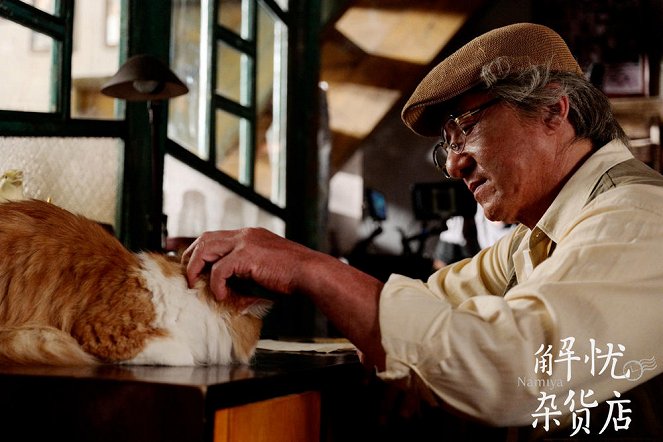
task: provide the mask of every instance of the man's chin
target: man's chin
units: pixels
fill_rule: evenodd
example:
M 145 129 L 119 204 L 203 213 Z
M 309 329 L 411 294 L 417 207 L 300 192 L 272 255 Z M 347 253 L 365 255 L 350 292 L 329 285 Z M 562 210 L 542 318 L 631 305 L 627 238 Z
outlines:
M 492 201 L 484 201 L 486 202 L 478 201 L 483 210 L 484 216 L 489 220 L 493 222 L 499 222 L 512 223 L 513 221 L 508 220 L 503 211 L 499 210 L 500 208 Z

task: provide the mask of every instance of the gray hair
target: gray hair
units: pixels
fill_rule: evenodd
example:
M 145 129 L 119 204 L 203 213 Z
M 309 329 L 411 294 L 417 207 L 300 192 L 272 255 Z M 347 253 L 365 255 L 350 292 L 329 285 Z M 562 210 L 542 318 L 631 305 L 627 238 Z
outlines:
M 500 57 L 483 67 L 481 78 L 489 90 L 497 97 L 520 110 L 523 116 L 531 118 L 540 117 L 542 113 L 552 115 L 558 112 L 557 105 L 561 97 L 567 96 L 569 100 L 569 120 L 575 130 L 577 139 L 590 139 L 595 150 L 614 139 L 619 139 L 629 146 L 629 140 L 624 131 L 615 118 L 607 97 L 586 79 L 576 73 L 553 71 L 549 65 L 532 65 L 528 69 L 512 72 L 508 58 Z

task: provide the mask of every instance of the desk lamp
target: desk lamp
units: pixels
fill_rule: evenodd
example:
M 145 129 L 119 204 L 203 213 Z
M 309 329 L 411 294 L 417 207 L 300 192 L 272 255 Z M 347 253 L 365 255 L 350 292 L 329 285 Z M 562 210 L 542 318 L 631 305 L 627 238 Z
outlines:
M 161 194 L 159 171 L 159 150 L 157 140 L 158 128 L 160 123 L 161 112 L 155 112 L 156 107 L 164 100 L 188 93 L 188 89 L 166 65 L 154 56 L 141 54 L 130 58 L 122 65 L 114 76 L 102 87 L 101 91 L 104 95 L 129 101 L 147 101 L 150 128 L 151 144 L 151 156 L 152 174 L 151 179 L 152 203 L 149 220 L 152 232 L 150 248 L 159 249 L 164 244 L 156 244 L 156 232 L 161 232 L 162 214 L 161 199 L 154 196 Z

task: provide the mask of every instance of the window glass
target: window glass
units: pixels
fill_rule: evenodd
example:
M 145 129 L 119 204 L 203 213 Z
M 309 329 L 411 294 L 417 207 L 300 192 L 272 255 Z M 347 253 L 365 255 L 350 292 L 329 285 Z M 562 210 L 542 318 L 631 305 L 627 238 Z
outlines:
M 281 8 L 282 10 L 287 11 L 289 2 L 288 0 L 275 0 L 276 4 L 278 4 Z
M 248 25 L 250 21 L 249 14 L 249 4 L 250 0 L 220 0 L 218 8 L 218 24 L 219 24 L 231 30 L 245 39 L 250 39 L 250 28 Z
M 204 159 L 210 157 L 207 153 L 206 131 L 208 127 L 205 116 L 206 109 L 205 94 L 200 87 L 205 85 L 207 76 L 206 67 L 201 64 L 201 38 L 200 32 L 201 26 L 201 9 L 199 1 L 183 0 L 173 0 L 171 33 L 172 37 L 171 68 L 189 89 L 189 93 L 184 97 L 169 101 L 169 113 L 168 136 L 182 146 Z
M 6 19 L 0 18 L 0 33 L 3 37 L 0 41 L 0 59 L 5 61 L 0 64 L 0 109 L 7 110 L 43 112 L 55 112 L 52 87 L 53 81 L 52 63 L 54 46 L 54 41 L 51 37 L 31 30 Z
M 72 66 L 71 115 L 75 118 L 112 119 L 120 117 L 116 115 L 115 100 L 100 93 L 100 89 L 117 71 L 119 66 L 120 0 L 109 0 L 102 2 L 95 0 L 77 0 L 74 12 L 74 22 Z
M 242 154 L 247 141 L 245 135 L 248 123 L 246 120 L 222 110 L 216 110 L 216 166 L 221 170 L 238 181 L 243 182 L 242 175 L 245 165 L 246 156 Z
M 55 14 L 55 0 L 20 0 L 39 9 L 50 14 Z
M 210 15 L 213 4 L 196 0 L 173 0 L 171 68 L 184 80 L 191 91 L 186 99 L 170 104 L 169 121 L 169 137 L 201 158 L 212 161 L 215 167 L 280 206 L 285 207 L 286 96 L 288 37 L 288 28 L 266 3 L 253 0 L 219 0 L 216 17 Z M 227 32 L 210 32 L 210 27 L 204 24 L 210 21 L 242 37 L 243 41 L 226 42 Z M 212 47 L 214 51 L 216 71 L 211 70 L 209 52 Z M 288 2 L 279 2 L 279 6 L 286 8 Z M 244 111 L 254 111 L 254 115 L 245 115 Z
M 217 93 L 236 102 L 246 106 L 250 104 L 249 79 L 249 66 L 250 60 L 248 56 L 234 49 L 222 42 L 218 42 L 217 47 Z
M 256 127 L 256 134 L 255 183 L 256 191 L 274 202 L 283 206 L 285 202 L 285 160 L 286 104 L 285 95 L 287 56 L 287 29 L 278 19 L 265 8 L 260 6 L 258 12 L 257 61 L 257 101 L 258 121 Z
M 270 214 L 225 188 L 213 180 L 200 173 L 174 158 L 166 154 L 164 169 L 164 212 L 167 216 L 167 229 L 169 238 L 195 238 L 205 231 L 211 230 L 234 229 L 245 227 L 263 227 L 281 235 L 285 235 L 285 224 L 281 219 Z
M 243 227 L 264 227 L 282 235 L 285 234 L 285 225 L 281 219 L 271 215 L 222 186 L 220 184 L 172 157 L 166 154 L 164 169 L 164 211 L 168 216 L 168 235 L 172 237 L 196 237 L 207 230 L 236 229 Z

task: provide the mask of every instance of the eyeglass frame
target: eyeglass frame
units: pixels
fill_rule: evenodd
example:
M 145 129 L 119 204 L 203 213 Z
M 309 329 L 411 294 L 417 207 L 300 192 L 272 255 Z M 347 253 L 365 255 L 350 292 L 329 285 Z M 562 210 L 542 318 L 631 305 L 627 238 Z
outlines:
M 444 149 L 447 158 L 450 151 L 460 155 L 463 151 L 465 146 L 465 142 L 464 138 L 468 135 L 473 127 L 481 121 L 479 120 L 465 128 L 464 128 L 461 123 L 468 118 L 473 116 L 483 111 L 496 104 L 501 98 L 494 98 L 482 104 L 476 108 L 467 111 L 456 117 L 451 114 L 442 127 L 442 131 L 441 140 L 436 143 L 432 153 L 433 157 L 433 161 L 436 167 L 441 170 L 446 178 L 451 178 L 446 168 L 446 159 L 444 164 L 440 164 L 437 158 L 437 153 L 440 148 Z M 461 146 L 459 143 L 449 143 L 446 139 L 445 128 L 449 123 L 452 120 L 459 128 L 463 136 L 463 142 Z

